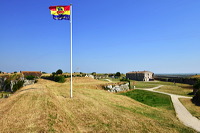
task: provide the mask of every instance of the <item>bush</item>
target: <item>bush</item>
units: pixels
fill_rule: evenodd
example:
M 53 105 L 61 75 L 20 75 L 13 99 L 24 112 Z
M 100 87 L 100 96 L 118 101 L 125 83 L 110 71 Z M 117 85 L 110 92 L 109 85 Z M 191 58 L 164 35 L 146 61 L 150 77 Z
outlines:
M 3 88 L 5 87 L 5 91 L 10 91 L 11 85 L 10 87 L 11 79 L 9 78 L 5 80 Z
M 16 84 L 13 85 L 13 92 L 17 91 L 18 90 L 22 87 L 23 87 L 24 81 L 19 80 Z
M 31 75 L 29 75 L 25 77 L 27 80 L 34 80 L 35 78 L 35 76 Z
M 122 79 L 119 80 L 121 81 L 125 81 L 129 82 L 130 80 L 126 78 L 122 78 Z
M 65 77 L 63 76 L 54 76 L 54 80 L 55 82 L 64 83 L 65 81 Z
M 194 102 L 195 104 L 200 106 L 200 90 L 198 90 L 192 100 L 193 104 Z

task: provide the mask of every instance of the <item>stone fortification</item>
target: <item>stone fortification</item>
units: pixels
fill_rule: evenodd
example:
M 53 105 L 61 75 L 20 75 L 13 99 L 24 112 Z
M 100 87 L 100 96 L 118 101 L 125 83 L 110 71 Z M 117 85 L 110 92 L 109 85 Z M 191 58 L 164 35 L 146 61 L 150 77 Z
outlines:
M 131 88 L 129 88 L 129 83 L 126 83 L 122 84 L 111 84 L 107 85 L 103 88 L 106 88 L 104 89 L 110 92 L 114 92 L 117 93 L 115 92 L 127 91 Z

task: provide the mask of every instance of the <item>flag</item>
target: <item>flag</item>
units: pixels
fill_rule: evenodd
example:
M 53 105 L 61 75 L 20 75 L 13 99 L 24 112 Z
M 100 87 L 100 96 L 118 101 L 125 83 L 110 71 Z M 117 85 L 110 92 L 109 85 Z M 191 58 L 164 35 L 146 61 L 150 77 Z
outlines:
M 70 5 L 68 6 L 51 6 L 49 7 L 50 11 L 53 16 L 53 19 L 58 20 L 70 20 Z

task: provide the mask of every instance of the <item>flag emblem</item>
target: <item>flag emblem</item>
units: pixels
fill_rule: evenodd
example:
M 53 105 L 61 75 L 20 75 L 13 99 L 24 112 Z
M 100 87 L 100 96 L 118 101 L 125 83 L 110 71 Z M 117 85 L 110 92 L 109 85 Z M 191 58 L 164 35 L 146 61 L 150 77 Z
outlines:
M 53 19 L 58 20 L 70 20 L 70 6 L 50 6 L 49 8 L 51 13 L 53 17 Z

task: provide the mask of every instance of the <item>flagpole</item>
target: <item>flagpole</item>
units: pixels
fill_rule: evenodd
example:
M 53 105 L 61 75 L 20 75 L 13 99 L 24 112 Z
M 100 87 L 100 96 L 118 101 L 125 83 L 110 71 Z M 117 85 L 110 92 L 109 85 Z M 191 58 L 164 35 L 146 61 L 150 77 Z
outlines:
M 73 96 L 72 93 L 73 85 L 72 81 L 73 83 L 72 79 L 73 75 L 72 77 L 72 4 L 70 4 L 70 66 L 71 76 L 70 89 L 70 98 L 74 97 Z

